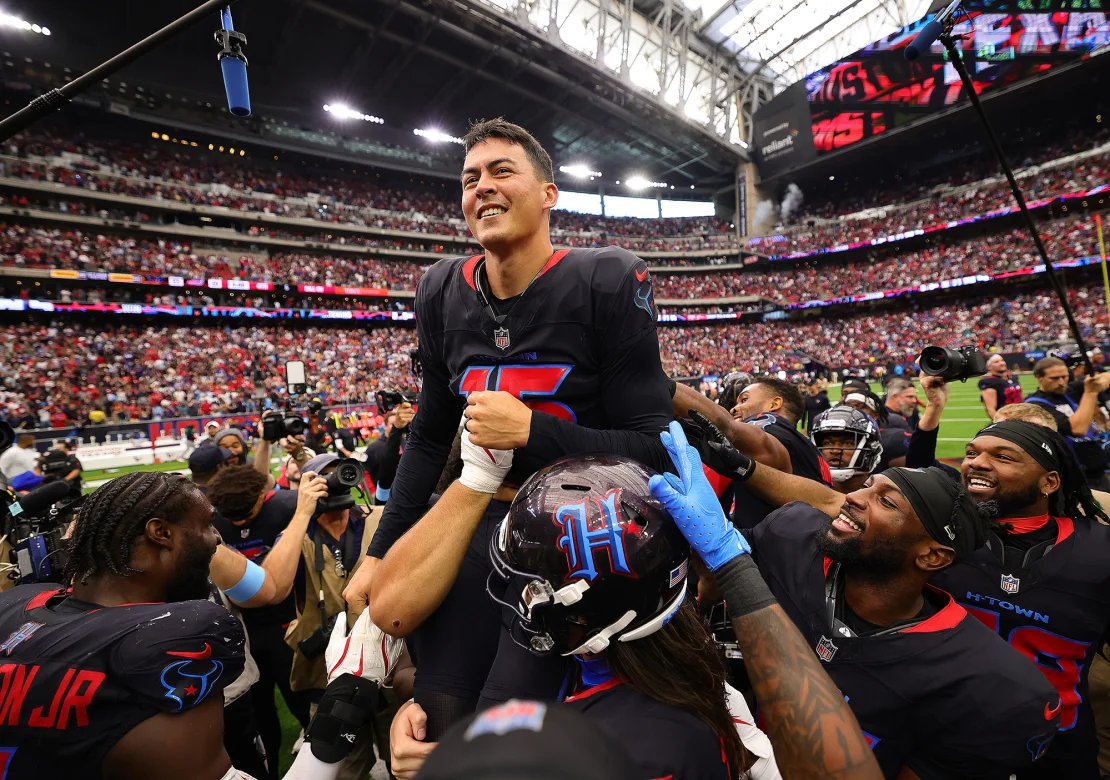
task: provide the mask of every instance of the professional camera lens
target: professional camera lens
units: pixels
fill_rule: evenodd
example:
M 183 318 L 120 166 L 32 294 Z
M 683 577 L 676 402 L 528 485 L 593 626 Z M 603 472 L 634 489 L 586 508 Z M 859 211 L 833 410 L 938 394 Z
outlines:
M 937 346 L 929 346 L 922 351 L 920 359 L 920 366 L 922 373 L 932 376 L 945 376 L 950 372 L 958 373 L 964 362 L 962 355 L 954 350 Z
M 12 427 L 6 422 L 0 420 L 0 452 L 2 452 L 10 447 L 14 441 L 14 432 Z
M 306 425 L 303 419 L 299 416 L 295 416 L 291 415 L 286 417 L 284 421 L 284 428 L 287 436 L 294 436 L 303 434 L 306 429 Z

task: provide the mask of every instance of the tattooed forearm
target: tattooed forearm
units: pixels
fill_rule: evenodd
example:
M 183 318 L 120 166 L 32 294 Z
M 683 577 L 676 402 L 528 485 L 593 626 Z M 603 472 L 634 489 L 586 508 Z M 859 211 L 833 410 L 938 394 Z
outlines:
M 777 603 L 732 620 L 737 639 L 782 777 L 786 780 L 821 777 L 848 780 L 880 779 L 883 775 L 857 722 L 836 686 L 822 668 L 815 654 Z

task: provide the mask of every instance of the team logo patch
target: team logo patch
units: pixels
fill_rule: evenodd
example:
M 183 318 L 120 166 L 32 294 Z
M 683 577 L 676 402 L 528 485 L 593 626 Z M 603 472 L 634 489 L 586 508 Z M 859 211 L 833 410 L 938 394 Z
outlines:
M 1011 575 L 1003 574 L 1001 577 L 1001 584 L 1000 586 L 1003 592 L 1010 594 L 1014 594 L 1019 591 L 1020 583 L 1020 579 Z
M 164 668 L 159 679 L 165 690 L 165 696 L 177 703 L 176 712 L 194 707 L 206 698 L 220 678 L 224 667 L 222 662 L 208 658 L 202 660 L 189 659 L 172 663 Z
M 820 660 L 826 663 L 830 663 L 839 648 L 830 640 L 826 636 L 822 636 L 816 646 L 815 650 Z
M 495 346 L 499 349 L 504 350 L 508 349 L 510 345 L 510 336 L 508 328 L 496 328 L 493 333 Z
M 568 566 L 567 580 L 578 578 L 591 582 L 599 575 L 595 554 L 603 552 L 607 555 L 610 571 L 614 574 L 635 578 L 639 575 L 631 569 L 625 546 L 626 535 L 638 535 L 641 531 L 619 510 L 621 490 L 617 487 L 603 496 L 581 501 L 561 504 L 554 511 L 552 521 L 564 531 L 557 539 L 557 547 L 565 553 Z M 590 511 L 591 500 L 596 507 L 595 513 Z
M 510 700 L 504 704 L 487 710 L 476 718 L 467 729 L 464 738 L 467 742 L 485 734 L 503 735 L 511 731 L 522 730 L 541 731 L 547 708 L 545 704 L 515 700 Z
M 1057 732 L 1053 731 L 1043 735 L 1036 736 L 1029 740 L 1027 744 L 1027 748 L 1034 762 L 1043 756 Z
M 38 629 L 42 628 L 44 624 L 32 622 L 26 622 L 9 635 L 5 641 L 0 646 L 0 651 L 9 656 L 16 647 L 31 637 Z

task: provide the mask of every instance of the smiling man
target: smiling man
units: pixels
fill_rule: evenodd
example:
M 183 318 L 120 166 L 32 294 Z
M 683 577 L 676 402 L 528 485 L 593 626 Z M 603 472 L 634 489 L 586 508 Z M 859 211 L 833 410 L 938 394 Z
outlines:
M 1106 563 L 1110 558 L 1110 529 L 1099 522 L 1108 520 L 1104 510 L 1096 503 L 1066 442 L 1056 431 L 1029 422 L 1009 420 L 986 426 L 967 446 L 961 470 L 965 489 L 976 503 L 996 502 L 1002 531 L 988 534 L 986 545 L 957 565 L 939 573 L 935 580 L 978 618 L 1035 662 L 1060 695 L 1063 706 L 1060 718 L 1060 733 L 1041 762 L 1018 775 L 1019 780 L 1034 778 L 1098 779 L 1096 727 L 1087 695 L 1089 665 L 1110 624 L 1110 584 Z
M 628 456 L 661 470 L 670 462 L 658 436 L 672 416 L 668 387 L 659 356 L 652 285 L 646 262 L 619 248 L 554 250 L 550 234 L 550 212 L 559 200 L 549 155 L 527 131 L 500 118 L 475 124 L 465 138 L 466 155 L 460 177 L 462 211 L 469 227 L 485 254 L 439 261 L 420 280 L 415 303 L 423 383 L 419 406 L 381 521 L 368 552 L 372 558 L 356 572 L 344 594 L 356 613 L 365 605 L 378 559 L 423 514 L 445 464 L 464 410 L 472 444 L 494 450 L 515 450 L 511 470 L 470 542 L 470 551 L 445 601 L 420 627 L 413 639 L 417 647 L 416 699 L 428 714 L 429 740 L 475 709 L 482 691 L 490 704 L 513 697 L 554 698 L 563 679 L 562 664 L 551 664 L 547 675 L 531 657 L 521 657 L 516 669 L 510 654 L 529 656 L 510 641 L 499 643 L 501 622 L 486 600 L 489 534 L 505 514 L 517 486 L 535 471 L 568 454 L 601 451 Z M 383 626 L 387 630 L 405 633 L 413 626 Z
M 1026 770 L 1051 743 L 1062 709 L 1061 697 L 1028 659 L 984 627 L 946 592 L 934 586 L 937 575 L 969 557 L 983 544 L 993 507 L 976 505 L 959 485 L 939 469 L 892 468 L 872 476 L 863 487 L 845 496 L 826 486 L 746 459 L 736 474 L 753 492 L 778 508 L 754 528 L 742 531 L 769 589 L 824 663 L 824 668 L 845 697 L 868 739 L 885 776 L 902 780 L 944 778 L 1006 778 Z M 684 499 L 657 495 L 672 514 L 684 511 L 701 518 L 720 511 L 707 489 L 688 492 Z M 735 462 L 744 458 L 718 436 L 707 435 L 710 448 L 732 450 L 716 456 Z

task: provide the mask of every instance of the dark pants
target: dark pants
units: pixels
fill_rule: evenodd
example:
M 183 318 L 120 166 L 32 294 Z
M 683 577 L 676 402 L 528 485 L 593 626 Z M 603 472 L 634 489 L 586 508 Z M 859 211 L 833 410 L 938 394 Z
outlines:
M 265 778 L 269 775 L 253 712 L 252 698 L 249 691 L 224 708 L 224 745 L 233 766 L 241 771 L 258 778 Z M 276 765 L 277 758 L 275 755 L 270 761 Z
M 304 728 L 309 724 L 311 695 L 307 692 L 293 692 L 290 688 L 290 675 L 294 652 L 284 641 L 285 629 L 279 624 L 270 625 L 249 627 L 251 653 L 259 669 L 260 678 L 251 688 L 250 693 L 256 724 L 268 757 L 269 771 L 268 777 L 277 780 L 279 756 L 281 752 L 281 727 L 274 698 L 274 685 L 278 687 L 287 706 Z
M 540 659 L 516 645 L 502 628 L 502 617 L 486 594 L 487 578 L 491 570 L 488 553 L 490 540 L 509 508 L 508 502 L 492 501 L 479 525 L 455 581 L 443 603 L 410 637 L 410 650 L 416 663 L 415 698 L 428 715 L 428 741 L 436 741 L 450 725 L 472 713 L 480 705 L 487 706 L 513 698 L 555 698 L 565 675 L 566 658 Z M 500 580 L 494 580 L 493 586 L 503 587 Z

